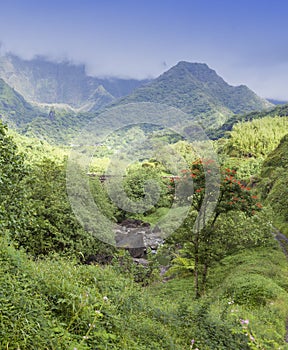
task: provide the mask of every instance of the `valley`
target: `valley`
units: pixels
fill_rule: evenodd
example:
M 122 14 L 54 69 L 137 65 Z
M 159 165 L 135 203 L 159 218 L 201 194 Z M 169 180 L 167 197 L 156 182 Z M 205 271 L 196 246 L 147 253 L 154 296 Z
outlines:
M 274 104 L 258 96 L 246 86 L 230 86 L 212 69 L 202 63 L 180 62 L 156 78 L 143 80 L 87 76 L 85 66 L 66 62 L 51 62 L 43 56 L 28 60 L 9 54 L 0 58 L 0 197 L 0 222 L 1 226 L 0 253 L 1 308 L 0 349 L 48 349 L 62 350 L 117 349 L 121 350 L 180 349 L 218 350 L 231 349 L 287 349 L 288 289 L 288 271 L 286 243 L 288 235 L 287 190 L 288 104 Z

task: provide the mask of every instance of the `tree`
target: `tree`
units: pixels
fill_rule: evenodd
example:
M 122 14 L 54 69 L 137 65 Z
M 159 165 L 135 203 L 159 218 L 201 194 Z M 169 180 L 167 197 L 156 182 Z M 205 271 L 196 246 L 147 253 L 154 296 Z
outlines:
M 219 196 L 214 210 L 211 216 L 207 219 L 207 213 L 209 206 L 209 202 L 213 196 L 213 193 L 204 193 L 208 190 L 205 181 L 205 172 L 212 172 L 215 167 L 214 161 L 199 159 L 193 162 L 189 170 L 183 170 L 181 176 L 173 182 L 175 187 L 176 185 L 181 194 L 181 200 L 191 201 L 191 209 L 190 213 L 178 231 L 184 235 L 186 240 L 190 241 L 193 247 L 194 267 L 195 293 L 196 298 L 200 297 L 205 288 L 207 278 L 208 268 L 217 256 L 217 252 L 210 249 L 211 245 L 217 238 L 215 231 L 216 223 L 220 216 L 233 211 L 243 212 L 247 216 L 251 216 L 261 209 L 262 205 L 258 201 L 257 196 L 253 195 L 250 188 L 240 181 L 236 179 L 236 171 L 231 169 L 226 169 L 222 171 L 219 186 Z M 185 198 L 184 194 L 192 184 L 194 191 L 192 198 Z M 200 288 L 200 276 L 202 276 L 202 282 Z
M 45 255 L 56 252 L 62 254 L 77 255 L 86 258 L 90 255 L 97 254 L 102 250 L 108 254 L 112 252 L 113 248 L 102 243 L 91 233 L 85 230 L 79 223 L 72 210 L 66 191 L 66 179 L 65 164 L 59 164 L 53 160 L 47 158 L 39 163 L 34 165 L 25 181 L 27 195 L 26 206 L 29 210 L 29 221 L 24 232 L 24 230 L 15 238 L 19 246 L 23 246 L 29 253 L 35 256 Z M 93 196 L 106 216 L 112 218 L 113 212 L 113 208 L 104 194 L 104 190 L 101 186 L 99 179 L 91 179 L 91 192 Z
M 0 226 L 2 230 L 9 229 L 15 234 L 19 233 L 23 229 L 24 221 L 23 213 L 25 210 L 23 203 L 25 196 L 25 189 L 22 185 L 23 180 L 27 173 L 27 168 L 24 163 L 24 159 L 23 155 L 19 154 L 16 145 L 11 137 L 7 135 L 7 127 L 0 122 Z
M 148 162 L 141 163 L 131 166 L 128 170 L 123 182 L 123 187 L 118 184 L 120 177 L 112 178 L 110 186 L 112 197 L 119 207 L 125 210 L 119 210 L 118 219 L 123 219 L 130 216 L 134 217 L 138 214 L 144 214 L 146 216 L 154 212 L 158 207 L 169 207 L 171 203 L 171 198 L 168 194 L 167 185 L 167 180 L 164 180 L 162 174 L 162 165 L 155 161 L 151 160 Z

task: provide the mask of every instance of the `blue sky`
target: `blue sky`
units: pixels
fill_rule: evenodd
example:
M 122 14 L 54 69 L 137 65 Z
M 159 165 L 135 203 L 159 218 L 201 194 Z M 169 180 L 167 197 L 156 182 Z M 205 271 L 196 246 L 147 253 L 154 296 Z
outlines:
M 75 62 L 86 63 L 89 74 L 142 78 L 157 76 L 181 60 L 193 62 L 205 62 L 228 82 L 233 85 L 245 84 L 261 96 L 288 100 L 288 48 L 287 44 L 288 24 L 288 0 L 121 0 L 43 0 L 0 0 L 0 30 L 1 52 L 11 51 L 28 59 L 38 54 L 45 55 L 58 60 L 68 58 Z

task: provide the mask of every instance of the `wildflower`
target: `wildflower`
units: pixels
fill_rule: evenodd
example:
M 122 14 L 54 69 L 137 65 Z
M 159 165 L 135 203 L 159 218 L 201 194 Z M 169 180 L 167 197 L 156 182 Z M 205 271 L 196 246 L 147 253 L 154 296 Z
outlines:
M 190 349 L 192 349 L 195 342 L 195 340 L 193 338 L 191 341 Z
M 249 324 L 249 320 L 247 318 L 246 320 L 240 319 L 240 323 L 243 325 L 248 325 Z
M 106 296 L 104 296 L 103 299 L 104 301 L 108 301 L 108 297 Z
M 255 340 L 255 339 L 250 333 L 250 339 L 253 343 Z
M 83 335 L 83 339 L 87 340 L 88 338 L 89 337 L 85 335 L 84 337 Z
M 197 191 L 195 192 L 199 193 L 203 191 L 203 188 L 200 188 L 195 190 Z
M 232 300 L 227 303 L 230 305 L 234 303 L 235 302 Z

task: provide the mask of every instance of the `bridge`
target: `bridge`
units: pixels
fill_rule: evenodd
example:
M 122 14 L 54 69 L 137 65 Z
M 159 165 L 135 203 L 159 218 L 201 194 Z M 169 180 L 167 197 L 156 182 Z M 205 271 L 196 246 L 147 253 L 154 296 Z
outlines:
M 91 177 L 98 177 L 101 183 L 102 183 L 109 179 L 119 177 L 118 175 L 101 174 L 93 172 L 88 172 L 87 175 Z M 163 174 L 162 179 L 173 179 L 173 181 L 180 178 L 179 176 L 173 175 L 164 175 Z M 126 177 L 126 175 L 122 176 L 125 177 Z

